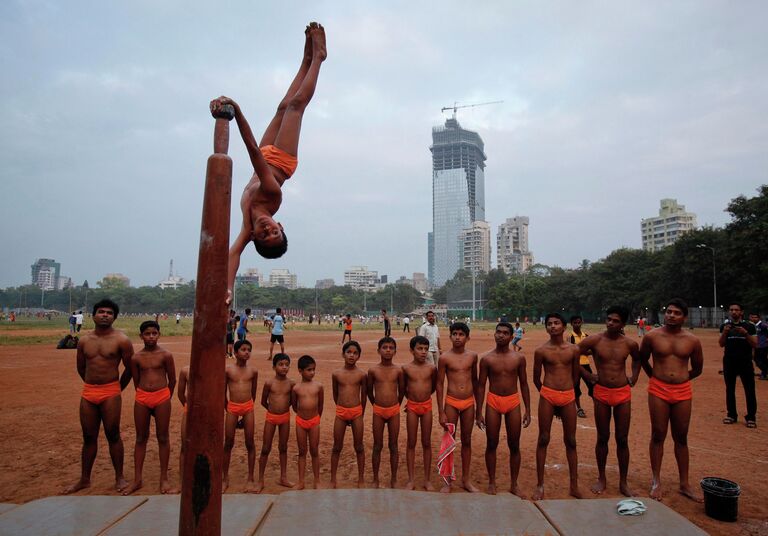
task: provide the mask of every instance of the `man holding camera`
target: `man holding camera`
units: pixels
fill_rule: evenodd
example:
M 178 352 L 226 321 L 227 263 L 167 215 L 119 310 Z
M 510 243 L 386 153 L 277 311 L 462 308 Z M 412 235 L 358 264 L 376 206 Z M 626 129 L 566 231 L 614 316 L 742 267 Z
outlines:
M 737 303 L 732 303 L 729 307 L 729 317 L 720 328 L 719 346 L 724 348 L 723 371 L 726 387 L 726 397 L 727 415 L 723 420 L 723 424 L 734 424 L 737 420 L 736 399 L 735 395 L 736 379 L 740 378 L 746 395 L 747 413 L 745 417 L 746 427 L 751 428 L 756 428 L 756 418 L 757 404 L 756 399 L 754 369 L 752 361 L 752 352 L 757 344 L 755 335 L 756 331 L 755 326 L 743 320 L 743 307 Z

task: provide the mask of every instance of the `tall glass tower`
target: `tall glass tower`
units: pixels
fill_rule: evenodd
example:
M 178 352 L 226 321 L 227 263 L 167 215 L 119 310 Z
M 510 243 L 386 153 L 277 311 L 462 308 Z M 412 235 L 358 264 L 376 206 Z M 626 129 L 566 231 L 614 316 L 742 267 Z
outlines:
M 478 133 L 461 128 L 455 117 L 446 120 L 445 125 L 433 128 L 432 133 L 433 144 L 430 148 L 433 162 L 433 230 L 428 237 L 429 278 L 432 286 L 440 286 L 453 277 L 462 265 L 462 243 L 460 237 L 462 230 L 472 227 L 474 221 L 485 220 L 484 171 L 486 156 L 484 152 L 484 144 Z

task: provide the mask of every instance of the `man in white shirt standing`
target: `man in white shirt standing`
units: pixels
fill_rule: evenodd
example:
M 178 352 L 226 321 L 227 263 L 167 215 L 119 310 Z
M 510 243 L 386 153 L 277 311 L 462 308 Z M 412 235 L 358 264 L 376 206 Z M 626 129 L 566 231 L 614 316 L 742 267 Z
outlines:
M 440 346 L 439 329 L 435 322 L 436 319 L 434 311 L 428 311 L 426 315 L 427 322 L 420 327 L 417 334 L 426 337 L 429 341 L 428 361 L 437 366 L 439 357 L 442 352 Z
M 409 316 L 405 315 L 403 319 L 403 332 L 407 332 L 406 331 L 410 333 L 410 320 Z
M 84 317 L 82 310 L 80 310 L 75 316 L 76 332 L 80 332 L 82 328 Z

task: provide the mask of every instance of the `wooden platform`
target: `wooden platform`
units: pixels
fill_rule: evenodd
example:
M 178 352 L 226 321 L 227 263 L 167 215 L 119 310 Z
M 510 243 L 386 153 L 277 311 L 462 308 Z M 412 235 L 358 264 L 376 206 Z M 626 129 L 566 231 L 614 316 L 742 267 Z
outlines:
M 345 489 L 292 491 L 277 495 L 248 495 L 228 494 L 224 496 L 222 535 L 351 535 L 360 536 L 389 535 L 477 535 L 488 534 L 565 536 L 595 534 L 630 536 L 668 534 L 698 536 L 706 533 L 663 504 L 643 498 L 648 510 L 643 516 L 631 517 L 619 516 L 616 512 L 617 499 L 525 501 L 506 493 L 495 496 L 462 493 L 442 494 L 400 490 Z M 7 510 L 0 509 L 0 535 L 71 536 L 174 535 L 178 530 L 179 496 L 70 496 L 45 498 L 22 505 L 1 505 Z

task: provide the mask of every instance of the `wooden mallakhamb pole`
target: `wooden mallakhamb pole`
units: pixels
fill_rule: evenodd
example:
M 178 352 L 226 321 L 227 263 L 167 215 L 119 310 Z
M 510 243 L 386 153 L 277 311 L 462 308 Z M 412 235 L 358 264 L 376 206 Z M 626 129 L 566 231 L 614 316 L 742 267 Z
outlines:
M 227 307 L 225 301 L 226 295 L 230 221 L 232 162 L 227 154 L 229 139 L 229 122 L 234 116 L 233 106 L 225 105 L 215 114 L 214 153 L 208 158 L 203 206 L 196 287 L 196 291 L 187 403 L 187 422 L 179 524 L 179 535 L 221 535 L 222 476 L 225 370 Z

